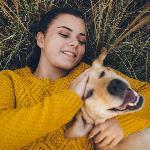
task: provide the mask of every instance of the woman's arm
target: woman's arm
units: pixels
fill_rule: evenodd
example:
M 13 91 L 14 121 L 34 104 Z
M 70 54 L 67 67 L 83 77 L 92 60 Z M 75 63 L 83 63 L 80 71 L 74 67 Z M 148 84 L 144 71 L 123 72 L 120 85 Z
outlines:
M 72 118 L 82 105 L 82 101 L 80 97 L 72 90 L 66 90 L 63 94 L 50 96 L 45 98 L 44 101 L 37 104 L 32 107 L 28 108 L 20 108 L 22 109 L 15 108 L 15 99 L 13 83 L 10 77 L 9 77 L 5 75 L 1 75 L 0 78 L 0 149 L 4 149 L 2 150 L 9 149 L 14 149 L 27 145 L 38 138 L 49 132 L 51 132 L 59 128 L 65 124 L 72 119 Z

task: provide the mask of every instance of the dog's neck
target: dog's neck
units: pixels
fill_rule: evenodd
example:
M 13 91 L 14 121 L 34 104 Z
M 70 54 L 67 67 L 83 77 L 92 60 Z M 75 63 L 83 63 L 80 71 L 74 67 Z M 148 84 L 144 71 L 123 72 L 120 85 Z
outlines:
M 82 113 L 82 115 L 86 122 L 87 123 L 95 125 L 97 125 L 97 124 L 105 122 L 107 119 L 108 118 L 103 118 L 101 117 L 100 119 L 100 117 L 96 120 L 90 116 L 84 107 L 82 109 L 81 107 Z

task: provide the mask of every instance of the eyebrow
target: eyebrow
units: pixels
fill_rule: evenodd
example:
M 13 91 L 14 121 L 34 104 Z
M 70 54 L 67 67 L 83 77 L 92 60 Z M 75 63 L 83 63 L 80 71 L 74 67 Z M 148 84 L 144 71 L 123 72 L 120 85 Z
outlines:
M 64 28 L 72 32 L 73 30 L 65 26 L 61 26 L 57 28 Z M 85 36 L 87 35 L 83 33 L 79 33 L 81 34 L 80 35 Z

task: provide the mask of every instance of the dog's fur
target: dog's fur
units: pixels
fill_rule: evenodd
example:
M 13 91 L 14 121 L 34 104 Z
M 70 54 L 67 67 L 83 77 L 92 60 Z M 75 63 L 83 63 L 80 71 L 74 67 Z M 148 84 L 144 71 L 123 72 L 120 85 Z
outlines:
M 145 130 L 135 133 L 134 133 L 130 135 L 119 143 L 118 145 L 113 148 L 109 149 L 111 148 L 107 148 L 104 150 L 150 150 L 150 128 L 146 128 Z
M 105 58 L 107 55 L 107 51 L 104 47 L 101 54 L 98 59 L 93 62 L 90 72 L 88 81 L 83 99 L 84 99 L 84 105 L 81 109 L 77 114 L 73 120 L 67 127 L 65 132 L 65 136 L 70 138 L 81 137 L 87 135 L 89 132 L 93 127 L 93 126 L 103 122 L 107 119 L 114 117 L 114 116 L 130 112 L 136 111 L 141 108 L 143 104 L 143 100 L 142 96 L 141 96 L 133 90 L 131 88 L 129 83 L 124 79 L 118 75 L 111 69 L 109 67 L 105 67 L 103 66 L 103 62 Z

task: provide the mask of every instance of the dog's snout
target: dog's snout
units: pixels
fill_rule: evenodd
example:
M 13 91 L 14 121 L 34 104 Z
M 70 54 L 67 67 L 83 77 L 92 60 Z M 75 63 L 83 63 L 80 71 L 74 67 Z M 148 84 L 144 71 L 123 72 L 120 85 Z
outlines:
M 124 91 L 128 88 L 127 84 L 122 81 L 119 79 L 113 79 L 109 84 L 107 90 L 108 88 L 108 92 L 112 95 L 117 96 L 123 96 Z

